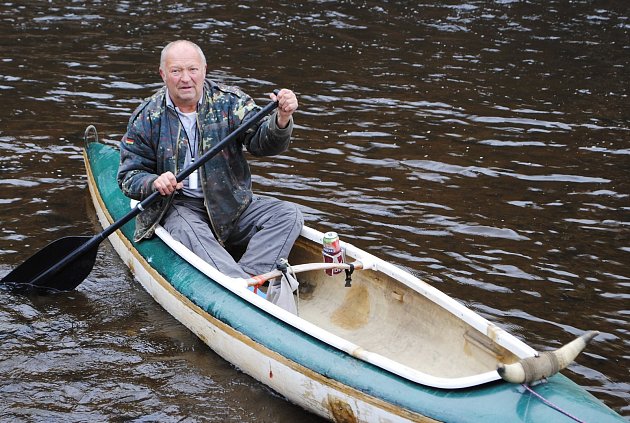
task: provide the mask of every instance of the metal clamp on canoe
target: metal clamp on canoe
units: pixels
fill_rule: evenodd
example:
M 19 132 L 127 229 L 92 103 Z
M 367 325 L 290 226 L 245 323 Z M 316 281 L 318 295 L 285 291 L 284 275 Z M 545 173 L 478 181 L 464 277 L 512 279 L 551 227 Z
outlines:
M 351 287 L 351 284 L 352 280 L 351 276 L 353 272 L 355 267 L 353 263 L 348 263 L 348 268 L 345 269 L 346 278 L 345 279 L 345 287 Z

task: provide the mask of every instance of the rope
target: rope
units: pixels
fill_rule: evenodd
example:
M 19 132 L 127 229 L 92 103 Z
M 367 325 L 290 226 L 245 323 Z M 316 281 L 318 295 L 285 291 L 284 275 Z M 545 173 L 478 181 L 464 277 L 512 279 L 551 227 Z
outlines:
M 299 287 L 296 291 L 296 306 L 297 314 L 299 317 L 299 308 L 300 302 Z M 292 275 L 295 280 L 297 281 L 297 276 L 293 268 L 287 260 L 287 267 L 289 271 Z
M 579 423 L 585 423 L 584 421 L 572 415 L 558 406 L 552 403 L 533 390 L 529 385 L 525 384 L 521 384 L 525 389 L 537 398 L 541 400 L 545 404 L 570 418 Z

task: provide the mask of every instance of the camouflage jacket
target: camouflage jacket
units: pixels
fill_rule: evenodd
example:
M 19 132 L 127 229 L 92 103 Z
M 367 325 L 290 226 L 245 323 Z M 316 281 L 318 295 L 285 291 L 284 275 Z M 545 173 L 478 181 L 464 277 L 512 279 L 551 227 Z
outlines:
M 176 110 L 166 102 L 166 88 L 162 87 L 152 96 L 144 101 L 132 114 L 125 134 L 120 144 L 121 159 L 118 174 L 118 183 L 126 196 L 141 201 L 153 192 L 153 181 L 162 173 L 170 171 L 176 174 L 183 169 L 188 142 Z M 250 203 L 252 198 L 250 169 L 243 152 L 243 146 L 254 156 L 265 156 L 277 154 L 287 150 L 293 125 L 292 120 L 286 129 L 277 128 L 275 113 L 244 133 L 240 138 L 230 144 L 200 168 L 200 176 L 205 205 L 216 237 L 222 243 L 227 239 L 237 220 Z M 206 80 L 201 101 L 198 107 L 198 137 L 201 150 L 198 156 L 219 142 L 232 132 L 245 120 L 260 110 L 250 97 L 237 88 Z M 173 195 L 159 199 L 136 217 L 135 242 L 151 237 L 173 199 Z

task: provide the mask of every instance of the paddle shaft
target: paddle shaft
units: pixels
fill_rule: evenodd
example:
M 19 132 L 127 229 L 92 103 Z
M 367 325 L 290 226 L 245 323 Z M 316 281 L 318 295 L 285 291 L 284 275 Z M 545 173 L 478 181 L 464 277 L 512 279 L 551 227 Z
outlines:
M 52 276 L 87 252 L 95 248 L 104 240 L 143 211 L 147 207 L 156 202 L 162 195 L 157 191 L 155 191 L 146 198 L 120 219 L 113 223 L 100 233 L 94 236 L 88 241 L 76 249 L 52 266 L 42 272 L 33 279 L 29 283 L 36 286 L 42 285 Z M 217 154 L 226 146 L 246 131 L 278 106 L 277 101 L 272 101 L 263 108 L 226 137 L 207 151 L 196 161 L 176 175 L 177 182 L 181 182 L 197 169 L 207 162 Z

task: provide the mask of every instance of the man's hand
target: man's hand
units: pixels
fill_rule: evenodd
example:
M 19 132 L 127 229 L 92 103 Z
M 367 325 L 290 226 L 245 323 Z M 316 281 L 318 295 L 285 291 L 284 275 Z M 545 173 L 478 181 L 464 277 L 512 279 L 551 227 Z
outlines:
M 169 171 L 160 175 L 153 183 L 153 187 L 162 195 L 167 195 L 171 194 L 175 191 L 183 188 L 183 182 L 177 183 L 175 175 Z
M 291 117 L 293 113 L 297 110 L 298 106 L 298 101 L 296 96 L 294 92 L 290 90 L 286 89 L 281 89 L 277 96 L 271 92 L 270 97 L 273 101 L 278 101 L 278 105 L 277 122 L 279 128 L 285 128 L 289 123 Z

